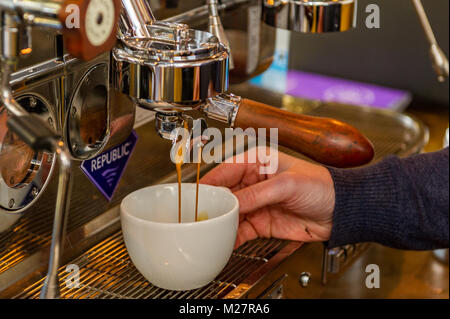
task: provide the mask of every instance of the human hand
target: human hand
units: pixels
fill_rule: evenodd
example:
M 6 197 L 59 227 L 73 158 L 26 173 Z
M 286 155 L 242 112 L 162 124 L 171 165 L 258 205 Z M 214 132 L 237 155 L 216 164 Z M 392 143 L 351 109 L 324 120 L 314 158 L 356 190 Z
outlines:
M 240 201 L 240 223 L 235 248 L 248 241 L 260 237 L 268 238 L 273 237 L 284 239 L 307 242 L 328 240 L 331 234 L 332 218 L 335 202 L 335 194 L 333 181 L 329 172 L 325 167 L 313 164 L 280 152 L 276 152 L 272 149 L 269 156 L 271 162 L 274 156 L 278 156 L 278 170 L 273 174 L 261 174 L 260 168 L 266 166 L 259 161 L 255 163 L 248 163 L 248 152 L 238 156 L 243 163 L 237 163 L 236 156 L 231 163 L 223 163 L 212 170 L 201 179 L 201 183 L 230 188 Z

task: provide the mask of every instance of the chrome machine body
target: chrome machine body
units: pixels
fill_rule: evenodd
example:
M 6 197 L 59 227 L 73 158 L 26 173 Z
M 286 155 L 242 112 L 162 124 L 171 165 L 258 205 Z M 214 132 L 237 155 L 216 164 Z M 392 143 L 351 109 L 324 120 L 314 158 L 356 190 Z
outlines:
M 0 219 L 0 234 L 14 224 L 16 220 L 31 211 L 51 181 L 52 173 L 59 169 L 58 187 L 50 187 L 57 196 L 47 277 L 42 285 L 41 298 L 59 298 L 58 269 L 62 262 L 62 248 L 70 201 L 71 179 L 81 160 L 90 159 L 127 138 L 134 126 L 136 105 L 156 112 L 156 131 L 165 139 L 172 139 L 170 132 L 181 124 L 186 112 L 199 112 L 211 119 L 222 122 L 226 126 L 233 126 L 242 98 L 229 93 L 230 74 L 243 80 L 267 69 L 273 57 L 274 29 L 267 25 L 303 32 L 320 32 L 345 31 L 355 26 L 356 0 L 329 1 L 241 0 L 156 1 L 152 0 L 90 1 L 66 0 L 7 0 L 0 2 L 1 61 L 0 142 L 0 214 L 9 218 Z M 448 62 L 437 45 L 418 1 L 414 1 L 430 40 L 436 68 L 441 78 L 448 75 Z M 74 29 L 67 28 L 67 7 L 76 3 L 81 5 L 83 27 Z M 223 11 L 240 18 L 221 21 L 219 13 Z M 94 233 L 89 227 L 83 226 L 83 235 Z M 292 252 L 300 246 L 290 244 L 288 251 Z M 193 30 L 184 22 L 207 31 Z M 163 19 L 156 20 L 154 11 Z M 231 296 L 243 296 L 235 291 Z

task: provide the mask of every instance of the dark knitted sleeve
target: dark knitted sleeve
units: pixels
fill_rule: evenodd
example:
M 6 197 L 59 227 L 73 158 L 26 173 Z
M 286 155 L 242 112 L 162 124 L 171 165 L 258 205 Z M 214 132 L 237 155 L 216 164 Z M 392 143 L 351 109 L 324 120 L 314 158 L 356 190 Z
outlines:
M 390 247 L 405 249 L 424 250 L 449 247 L 449 148 L 437 152 L 424 154 L 402 159 L 395 157 L 390 157 L 375 165 L 354 169 L 341 169 L 329 168 L 334 182 L 336 197 L 331 238 L 327 246 L 331 247 L 360 242 L 377 242 Z

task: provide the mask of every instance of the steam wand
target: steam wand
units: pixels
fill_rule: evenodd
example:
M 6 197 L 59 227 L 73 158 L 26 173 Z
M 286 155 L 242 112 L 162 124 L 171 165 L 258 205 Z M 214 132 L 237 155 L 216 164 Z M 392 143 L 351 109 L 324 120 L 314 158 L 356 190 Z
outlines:
M 431 26 L 428 18 L 422 4 L 421 0 L 412 0 L 413 4 L 414 5 L 423 29 L 430 46 L 430 57 L 432 64 L 433 68 L 437 74 L 439 82 L 444 82 L 449 76 L 449 63 L 447 58 L 445 54 L 439 46 Z
M 219 15 L 219 11 L 218 6 L 219 8 L 218 0 L 207 0 L 207 4 L 209 12 L 209 32 L 217 37 L 222 44 L 230 51 L 231 51 L 230 43 L 228 38 L 226 34 Z M 232 53 L 229 56 L 229 70 L 234 69 L 234 65 L 232 57 Z

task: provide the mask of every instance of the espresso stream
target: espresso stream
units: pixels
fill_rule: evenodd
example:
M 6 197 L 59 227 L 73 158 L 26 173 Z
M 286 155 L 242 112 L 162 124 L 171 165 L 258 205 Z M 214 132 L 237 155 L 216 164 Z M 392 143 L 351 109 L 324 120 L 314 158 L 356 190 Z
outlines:
M 202 151 L 202 147 L 200 147 L 199 152 L 197 168 L 196 187 L 196 195 L 195 214 L 195 221 L 198 221 L 198 208 L 199 190 L 199 183 L 200 171 L 201 157 Z
M 181 187 L 182 183 L 181 176 L 182 178 L 181 170 L 183 163 L 184 155 L 183 151 L 184 149 L 182 144 L 180 147 L 177 153 L 178 156 L 176 166 L 178 185 L 178 223 L 181 223 L 182 217 L 182 206 Z M 202 212 L 199 216 L 198 211 L 199 187 L 200 168 L 202 159 L 201 155 L 203 147 L 200 147 L 199 151 L 197 168 L 196 187 L 195 215 L 195 222 L 209 219 L 206 212 Z M 187 130 L 187 122 L 185 122 L 184 126 Z

